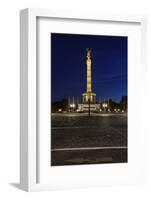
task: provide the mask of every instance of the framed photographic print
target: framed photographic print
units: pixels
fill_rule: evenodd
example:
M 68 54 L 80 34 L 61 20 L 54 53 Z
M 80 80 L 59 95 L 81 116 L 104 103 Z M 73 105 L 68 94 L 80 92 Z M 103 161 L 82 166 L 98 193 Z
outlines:
M 141 97 L 143 93 L 146 65 L 146 18 L 143 16 L 132 16 L 104 15 L 97 13 L 88 13 L 60 12 L 44 9 L 25 9 L 20 12 L 21 20 L 21 35 L 20 39 L 21 45 L 20 96 L 21 102 L 20 107 L 21 113 L 20 130 L 21 134 L 20 151 L 20 177 L 21 187 L 28 191 L 47 190 L 84 187 L 93 187 L 113 185 L 123 185 L 141 183 L 146 181 L 146 156 L 145 133 L 143 131 L 144 125 L 141 113 L 142 105 Z

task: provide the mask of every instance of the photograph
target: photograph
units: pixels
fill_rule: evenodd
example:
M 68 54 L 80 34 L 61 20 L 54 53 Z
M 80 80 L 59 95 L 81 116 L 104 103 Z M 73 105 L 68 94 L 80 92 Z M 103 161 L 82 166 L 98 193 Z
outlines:
M 51 80 L 50 84 L 51 96 L 50 101 L 51 107 L 50 122 L 51 120 L 50 135 L 50 152 L 51 150 L 50 166 L 82 165 L 95 164 L 105 164 L 128 163 L 128 36 L 110 35 L 99 35 L 59 33 L 50 33 L 50 58 Z

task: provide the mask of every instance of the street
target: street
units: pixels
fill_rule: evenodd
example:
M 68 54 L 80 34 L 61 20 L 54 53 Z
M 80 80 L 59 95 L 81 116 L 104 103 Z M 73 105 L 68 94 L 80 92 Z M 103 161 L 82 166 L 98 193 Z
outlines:
M 86 113 L 58 113 L 56 114 L 52 114 L 51 119 L 51 166 L 68 165 L 87 164 L 110 163 L 116 163 L 127 162 L 127 113 L 105 113 L 93 114 L 89 117 Z

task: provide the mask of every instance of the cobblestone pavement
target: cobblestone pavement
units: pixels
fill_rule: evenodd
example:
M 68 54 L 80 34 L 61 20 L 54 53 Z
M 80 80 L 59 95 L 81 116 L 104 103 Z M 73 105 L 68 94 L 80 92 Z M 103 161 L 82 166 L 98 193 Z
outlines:
M 64 114 L 63 113 L 59 114 L 52 114 L 51 123 L 51 166 L 62 165 L 68 165 L 87 164 L 110 163 L 127 162 L 127 116 L 125 113 L 117 114 L 108 113 L 98 114 L 93 114 L 89 117 L 85 114 L 72 113 L 68 114 L 68 113 Z

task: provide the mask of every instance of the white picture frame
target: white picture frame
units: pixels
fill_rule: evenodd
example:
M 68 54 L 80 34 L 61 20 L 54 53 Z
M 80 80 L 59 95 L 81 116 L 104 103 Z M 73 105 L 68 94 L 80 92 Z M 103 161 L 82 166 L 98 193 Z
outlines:
M 144 161 L 139 168 L 140 176 L 135 175 L 135 177 L 130 176 L 122 182 L 120 179 L 111 181 L 107 179 L 104 183 L 97 182 L 97 184 L 93 183 L 93 181 L 89 184 L 84 183 L 80 184 L 80 182 L 75 184 L 68 182 L 65 184 L 63 180 L 58 186 L 51 183 L 41 183 L 38 178 L 41 171 L 39 168 L 40 163 L 39 162 L 38 156 L 40 152 L 38 143 L 39 143 L 37 132 L 38 132 L 38 98 L 38 90 L 39 84 L 37 76 L 38 76 L 37 64 L 38 60 L 37 55 L 37 20 L 38 18 L 57 19 L 75 21 L 90 21 L 91 23 L 98 22 L 98 27 L 100 22 L 104 22 L 125 24 L 130 25 L 137 24 L 140 26 L 141 46 L 141 62 L 140 66 L 142 77 L 144 76 L 142 72 L 146 70 L 146 60 L 147 43 L 146 36 L 147 32 L 146 27 L 146 16 L 130 16 L 118 15 L 106 14 L 94 13 L 78 12 L 67 11 L 69 12 L 61 11 L 55 11 L 47 9 L 31 9 L 27 9 L 21 10 L 20 15 L 20 182 L 21 188 L 27 191 L 33 191 L 46 190 L 67 188 L 82 187 L 87 187 L 107 185 L 117 185 L 122 184 L 126 185 L 129 184 L 142 183 L 146 182 L 146 178 L 147 176 L 146 172 L 145 143 L 145 136 L 140 132 L 140 137 L 142 142 L 143 148 L 142 156 Z M 138 82 L 140 72 L 136 79 Z

